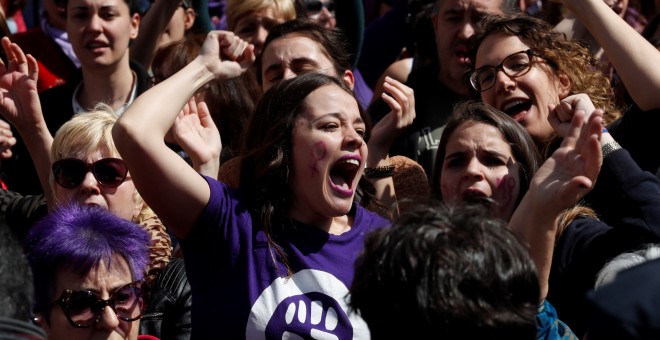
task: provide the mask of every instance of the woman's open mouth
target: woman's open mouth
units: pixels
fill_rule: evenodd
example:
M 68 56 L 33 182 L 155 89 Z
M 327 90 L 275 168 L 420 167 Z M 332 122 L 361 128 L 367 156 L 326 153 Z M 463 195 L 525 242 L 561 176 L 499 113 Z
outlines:
M 353 185 L 361 164 L 360 156 L 348 156 L 342 158 L 334 164 L 330 170 L 329 179 L 332 188 L 343 196 L 349 197 L 354 194 L 354 190 Z

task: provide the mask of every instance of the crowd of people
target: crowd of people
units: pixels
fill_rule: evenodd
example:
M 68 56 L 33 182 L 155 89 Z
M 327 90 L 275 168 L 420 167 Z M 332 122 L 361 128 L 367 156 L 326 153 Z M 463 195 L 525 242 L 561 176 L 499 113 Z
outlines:
M 655 3 L 593 0 L 529 1 L 499 0 L 230 0 L 224 1 L 44 0 L 38 25 L 19 33 L 4 27 L 0 57 L 0 302 L 0 337 L 35 339 L 255 339 L 259 338 L 360 339 L 420 338 L 569 339 L 653 339 L 660 335 L 660 259 L 660 157 L 652 147 L 655 126 L 660 125 L 660 51 L 656 46 L 657 17 Z

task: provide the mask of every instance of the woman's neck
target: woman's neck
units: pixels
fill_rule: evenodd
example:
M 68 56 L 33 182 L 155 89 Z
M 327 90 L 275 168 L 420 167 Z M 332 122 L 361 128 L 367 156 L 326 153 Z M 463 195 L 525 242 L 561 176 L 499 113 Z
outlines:
M 129 101 L 136 79 L 135 75 L 131 69 L 128 62 L 122 63 L 113 70 L 104 69 L 102 70 L 87 70 L 83 68 L 83 84 L 77 98 L 82 107 L 90 109 L 100 102 L 104 102 L 116 110 L 121 107 Z
M 303 214 L 297 214 L 291 211 L 290 210 L 289 217 L 299 222 L 316 227 L 332 235 L 340 235 L 348 231 L 352 228 L 353 220 L 353 216 L 345 215 L 334 217 L 320 217 L 306 216 Z

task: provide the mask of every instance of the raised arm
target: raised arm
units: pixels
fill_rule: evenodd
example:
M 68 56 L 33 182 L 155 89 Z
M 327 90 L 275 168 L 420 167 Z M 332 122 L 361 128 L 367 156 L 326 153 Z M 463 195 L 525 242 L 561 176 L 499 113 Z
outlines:
M 602 111 L 598 110 L 589 116 L 588 122 L 583 111 L 576 112 L 572 118 L 570 127 L 560 147 L 546 160 L 533 177 L 528 190 L 512 217 L 509 224 L 510 228 L 520 236 L 522 241 L 527 245 L 531 255 L 537 266 L 541 288 L 541 300 L 546 297 L 548 290 L 548 281 L 557 231 L 557 219 L 562 211 L 576 204 L 594 185 L 602 163 L 602 154 L 598 139 L 600 138 L 602 126 Z
M 142 65 L 147 70 L 149 70 L 157 49 L 161 37 L 169 23 L 173 15 L 177 10 L 181 4 L 181 0 L 158 0 L 153 2 L 142 19 L 141 18 L 139 33 L 131 45 L 130 50 L 130 57 Z
M 53 139 L 48 129 L 43 116 L 37 90 L 38 67 L 35 59 L 30 55 L 26 56 L 18 45 L 12 42 L 5 36 L 1 41 L 8 60 L 7 66 L 0 59 L 0 112 L 17 130 L 23 139 L 35 165 L 40 182 L 50 207 L 52 207 L 53 199 L 49 181 L 51 163 L 50 152 Z
M 384 84 L 385 92 L 381 96 L 391 109 L 389 113 L 374 126 L 368 145 L 369 151 L 369 156 L 365 173 L 375 188 L 376 192 L 376 196 L 381 203 L 395 212 L 394 217 L 398 214 L 398 209 L 394 184 L 391 176 L 379 177 L 369 175 L 370 173 L 377 174 L 376 168 L 382 169 L 391 166 L 388 157 L 389 150 L 396 138 L 400 135 L 402 131 L 412 123 L 416 116 L 414 93 L 412 89 L 398 81 L 387 77 Z
M 653 109 L 660 108 L 660 97 L 656 93 L 660 86 L 660 52 L 620 17 L 602 0 L 562 0 L 562 2 L 590 32 L 594 39 L 598 42 L 617 71 L 635 103 L 644 111 Z
M 181 109 L 199 88 L 212 79 L 225 80 L 242 74 L 254 60 L 253 47 L 230 32 L 213 31 L 208 34 L 198 57 L 181 70 L 140 96 L 136 100 L 120 118 L 113 129 L 113 139 L 123 159 L 128 165 L 135 184 L 142 196 L 178 239 L 185 239 L 198 219 L 210 196 L 210 190 L 207 182 L 181 158 L 168 148 L 164 141 L 164 137 L 173 124 Z M 145 127 L 149 127 L 149 132 L 145 131 Z

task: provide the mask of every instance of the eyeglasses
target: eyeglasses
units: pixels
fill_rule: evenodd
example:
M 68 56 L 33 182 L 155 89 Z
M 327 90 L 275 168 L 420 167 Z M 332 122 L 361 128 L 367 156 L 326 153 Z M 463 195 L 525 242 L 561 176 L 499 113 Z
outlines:
M 73 158 L 65 158 L 57 161 L 53 163 L 52 170 L 54 177 L 56 183 L 65 188 L 71 189 L 79 186 L 85 178 L 87 172 L 91 171 L 93 175 L 101 186 L 109 188 L 116 188 L 124 182 L 127 176 L 128 170 L 127 166 L 122 159 L 114 158 L 104 158 L 92 163 L 87 163 L 79 159 Z
M 113 309 L 119 319 L 130 322 L 139 319 L 142 315 L 142 309 L 144 305 L 142 297 L 143 293 L 140 287 L 142 281 L 135 281 L 119 288 L 114 291 L 108 300 L 104 300 L 96 293 L 89 290 L 78 291 L 70 290 L 65 290 L 59 299 L 49 304 L 48 309 L 56 305 L 60 305 L 72 326 L 78 328 L 84 328 L 89 327 L 96 323 L 101 319 L 104 308 L 108 306 Z
M 306 1 L 305 5 L 308 12 L 319 12 L 324 8 L 326 8 L 331 13 L 334 9 L 334 1 L 322 2 L 323 1 L 313 0 L 311 1 Z
M 530 49 L 514 53 L 508 56 L 497 66 L 484 66 L 469 73 L 469 81 L 472 88 L 480 93 L 491 88 L 495 85 L 497 72 L 501 69 L 505 74 L 511 78 L 516 78 L 524 75 L 530 70 L 533 63 L 533 56 L 541 58 Z

